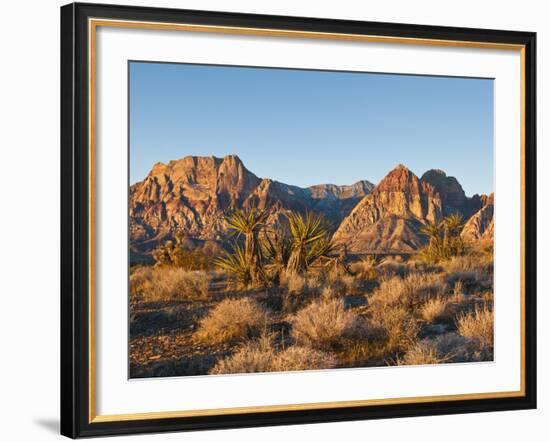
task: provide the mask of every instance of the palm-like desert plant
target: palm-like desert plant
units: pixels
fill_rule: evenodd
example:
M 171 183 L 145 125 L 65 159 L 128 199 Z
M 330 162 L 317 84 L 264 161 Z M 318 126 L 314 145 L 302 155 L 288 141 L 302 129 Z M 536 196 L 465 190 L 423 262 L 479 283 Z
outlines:
M 429 246 L 435 246 L 439 241 L 441 234 L 442 226 L 440 222 L 435 222 L 425 225 L 421 230 L 422 234 L 428 237 L 429 242 Z
M 277 283 L 281 274 L 283 273 L 287 266 L 289 261 L 292 249 L 292 243 L 288 234 L 280 229 L 278 229 L 271 232 L 265 232 L 262 242 L 263 255 L 267 263 L 266 267 L 270 272 L 273 280 Z
M 457 256 L 461 255 L 465 252 L 466 248 L 466 244 L 461 235 L 462 230 L 464 226 L 464 222 L 462 216 L 459 214 L 453 214 L 447 217 L 446 217 L 444 221 L 446 229 L 448 233 L 447 245 L 450 256 Z
M 453 237 L 459 235 L 464 225 L 463 219 L 461 215 L 457 213 L 447 216 L 444 220 L 445 224 L 450 236 Z
M 419 256 L 424 260 L 433 263 L 449 259 L 454 256 L 462 255 L 466 250 L 466 245 L 461 236 L 461 232 L 464 225 L 462 217 L 458 214 L 451 214 L 440 221 L 429 224 L 422 228 L 421 233 L 428 237 L 428 245 L 420 252 Z
M 259 235 L 269 216 L 268 210 L 259 210 L 255 208 L 247 210 L 237 210 L 225 219 L 227 227 L 235 234 L 244 238 L 244 249 L 238 248 L 242 253 L 241 257 L 236 256 L 234 257 L 238 262 L 242 258 L 247 265 L 250 273 L 251 282 L 256 283 L 263 281 L 265 277 L 262 266 L 262 250 Z M 235 253 L 237 250 L 237 246 L 235 246 Z M 230 255 L 226 255 L 227 260 Z
M 288 262 L 287 270 L 293 273 L 304 273 L 315 260 L 322 256 L 326 256 L 332 252 L 334 248 L 334 244 L 330 241 L 328 231 L 323 222 L 323 217 L 316 216 L 309 212 L 304 216 L 299 213 L 290 212 L 287 216 L 290 231 L 292 238 L 291 251 Z
M 236 243 L 233 247 L 232 252 L 225 252 L 225 256 L 219 257 L 214 260 L 214 263 L 219 267 L 231 273 L 243 287 L 249 286 L 253 280 L 249 264 L 248 263 L 244 249 Z

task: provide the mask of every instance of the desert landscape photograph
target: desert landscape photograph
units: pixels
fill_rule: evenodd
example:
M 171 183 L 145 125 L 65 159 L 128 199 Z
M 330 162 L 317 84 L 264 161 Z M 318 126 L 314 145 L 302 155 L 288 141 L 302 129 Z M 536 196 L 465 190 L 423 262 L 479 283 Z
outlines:
M 129 138 L 128 244 L 129 378 L 214 375 L 484 362 L 493 362 L 494 264 L 493 80 L 487 79 L 168 63 L 134 62 L 129 63 Z

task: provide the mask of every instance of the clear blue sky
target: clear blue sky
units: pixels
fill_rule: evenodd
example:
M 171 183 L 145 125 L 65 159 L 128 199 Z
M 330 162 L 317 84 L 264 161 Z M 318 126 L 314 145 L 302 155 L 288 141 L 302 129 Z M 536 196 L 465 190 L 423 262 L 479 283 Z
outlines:
M 348 184 L 365 179 L 377 184 L 396 164 L 403 163 L 419 176 L 430 168 L 439 168 L 458 179 L 468 195 L 493 192 L 493 80 L 275 69 L 130 62 L 130 183 L 142 180 L 157 161 L 166 162 L 189 155 L 216 156 L 237 153 L 248 169 L 256 175 L 303 187 L 321 183 Z

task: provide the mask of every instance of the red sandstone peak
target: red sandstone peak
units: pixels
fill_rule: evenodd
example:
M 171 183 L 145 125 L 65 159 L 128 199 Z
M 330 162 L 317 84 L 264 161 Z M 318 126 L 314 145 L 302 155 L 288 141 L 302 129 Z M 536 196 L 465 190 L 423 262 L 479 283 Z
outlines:
M 399 192 L 403 191 L 418 194 L 420 186 L 418 177 L 404 165 L 399 164 L 385 176 L 375 188 L 373 191 L 374 193 L 385 192 Z

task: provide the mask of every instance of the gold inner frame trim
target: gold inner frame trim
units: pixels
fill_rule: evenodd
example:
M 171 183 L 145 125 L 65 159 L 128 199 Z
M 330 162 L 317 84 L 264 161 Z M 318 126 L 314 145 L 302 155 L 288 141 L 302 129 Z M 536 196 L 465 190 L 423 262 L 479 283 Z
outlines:
M 525 45 L 514 44 L 385 36 L 253 28 L 172 23 L 147 22 L 90 18 L 88 22 L 89 50 L 88 62 L 89 110 L 89 233 L 89 368 L 89 423 L 175 418 L 273 412 L 373 406 L 450 401 L 491 399 L 520 397 L 525 396 L 525 311 L 525 146 Z M 107 27 L 178 31 L 263 36 L 350 41 L 393 44 L 410 44 L 414 45 L 506 50 L 520 52 L 520 157 L 521 181 L 520 272 L 521 287 L 520 294 L 520 390 L 514 391 L 478 393 L 344 401 L 223 408 L 103 415 L 96 415 L 96 286 L 95 282 L 96 264 L 96 98 L 96 31 L 99 26 Z

